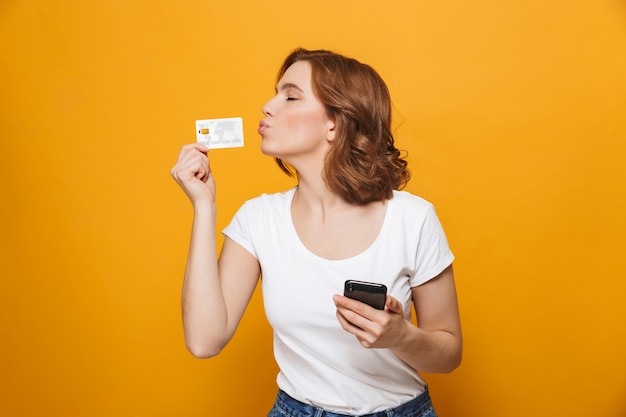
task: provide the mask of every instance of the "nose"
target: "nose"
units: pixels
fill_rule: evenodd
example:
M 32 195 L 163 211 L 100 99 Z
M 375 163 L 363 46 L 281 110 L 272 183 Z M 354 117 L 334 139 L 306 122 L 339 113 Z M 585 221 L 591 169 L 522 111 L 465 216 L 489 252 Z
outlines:
M 262 109 L 262 113 L 266 116 L 270 116 L 274 115 L 275 112 L 274 108 L 272 104 L 273 100 L 271 99 L 263 105 Z

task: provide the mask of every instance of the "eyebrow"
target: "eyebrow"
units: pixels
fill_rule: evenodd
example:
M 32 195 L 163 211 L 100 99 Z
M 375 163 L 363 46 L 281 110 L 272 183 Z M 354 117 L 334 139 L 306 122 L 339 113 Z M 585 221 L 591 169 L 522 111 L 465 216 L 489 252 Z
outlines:
M 283 91 L 289 89 L 295 89 L 303 93 L 305 92 L 297 85 L 293 83 L 286 83 L 280 86 L 280 90 Z M 275 91 L 278 92 L 279 88 L 277 87 L 276 86 Z

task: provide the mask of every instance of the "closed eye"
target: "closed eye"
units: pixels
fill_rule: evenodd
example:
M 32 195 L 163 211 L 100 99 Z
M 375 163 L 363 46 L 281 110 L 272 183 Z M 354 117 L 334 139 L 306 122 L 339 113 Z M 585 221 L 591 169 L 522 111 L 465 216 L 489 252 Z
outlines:
M 281 85 L 280 85 L 275 89 L 277 94 L 281 93 L 285 95 L 287 101 L 293 101 L 298 100 L 299 96 L 305 92 L 299 87 L 295 84 L 291 83 L 286 83 Z

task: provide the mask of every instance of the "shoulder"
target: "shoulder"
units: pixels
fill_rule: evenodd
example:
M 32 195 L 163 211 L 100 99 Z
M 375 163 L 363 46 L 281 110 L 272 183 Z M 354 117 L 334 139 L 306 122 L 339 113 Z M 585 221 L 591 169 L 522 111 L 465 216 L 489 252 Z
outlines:
M 295 187 L 288 190 L 280 192 L 274 193 L 264 193 L 258 196 L 245 201 L 243 207 L 252 207 L 256 208 L 265 207 L 275 207 L 289 205 L 292 199 L 295 192 Z
M 434 208 L 433 204 L 423 198 L 405 191 L 394 190 L 393 194 L 392 203 L 400 210 L 404 210 L 414 212 L 427 212 L 435 209 Z
M 250 236 L 258 232 L 263 233 L 268 230 L 276 229 L 284 225 L 288 218 L 291 197 L 295 190 L 286 190 L 288 191 L 270 194 L 263 194 L 245 201 L 237 211 L 229 224 L 224 230 L 226 234 L 230 236 L 235 229 Z
M 434 206 L 431 202 L 423 198 L 405 191 L 394 191 L 393 197 L 390 201 L 390 207 L 391 221 L 395 224 L 412 230 L 416 227 L 421 229 L 426 225 L 431 225 L 435 226 L 440 223 Z
M 282 192 L 272 193 L 265 193 L 245 201 L 238 211 L 236 215 L 238 217 L 244 216 L 251 219 L 262 219 L 272 215 L 284 216 L 285 210 L 289 209 L 295 190 L 295 188 L 293 188 Z

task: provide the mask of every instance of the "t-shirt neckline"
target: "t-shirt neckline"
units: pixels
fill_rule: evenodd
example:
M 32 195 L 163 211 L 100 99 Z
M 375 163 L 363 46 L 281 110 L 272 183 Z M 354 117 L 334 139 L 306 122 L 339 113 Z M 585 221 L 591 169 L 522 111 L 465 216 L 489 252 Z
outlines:
M 319 261 L 332 263 L 351 262 L 366 256 L 370 252 L 382 241 L 391 218 L 393 209 L 395 205 L 395 190 L 392 198 L 388 199 L 385 209 L 386 210 L 383 221 L 377 236 L 371 244 L 366 249 L 355 255 L 347 258 L 337 259 L 329 259 L 316 254 L 310 250 L 306 246 L 301 240 L 296 230 L 291 213 L 291 206 L 297 187 L 296 186 L 289 190 L 284 209 L 291 236 L 296 245 L 305 253 L 310 257 Z

